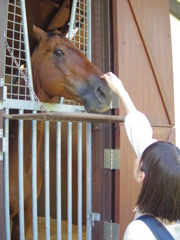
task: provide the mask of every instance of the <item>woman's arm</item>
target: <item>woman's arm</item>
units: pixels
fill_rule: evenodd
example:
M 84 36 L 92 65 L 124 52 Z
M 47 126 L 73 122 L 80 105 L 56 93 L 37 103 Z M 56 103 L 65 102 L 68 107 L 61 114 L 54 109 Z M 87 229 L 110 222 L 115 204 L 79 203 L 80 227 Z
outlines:
M 153 132 L 150 124 L 148 120 L 144 114 L 136 110 L 136 109 L 129 95 L 126 91 L 122 83 L 119 78 L 116 77 L 113 73 L 109 72 L 109 73 L 104 74 L 101 78 L 105 79 L 107 83 L 113 92 L 114 92 L 119 96 L 127 114 L 124 124 L 125 126 L 127 135 L 130 142 L 137 156 L 140 157 L 147 146 L 158 140 L 152 138 Z

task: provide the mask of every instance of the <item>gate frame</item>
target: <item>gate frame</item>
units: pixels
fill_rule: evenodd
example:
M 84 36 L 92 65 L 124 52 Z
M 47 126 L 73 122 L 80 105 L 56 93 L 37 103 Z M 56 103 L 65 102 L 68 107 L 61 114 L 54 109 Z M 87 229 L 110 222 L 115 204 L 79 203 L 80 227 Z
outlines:
M 0 216 L 1 214 L 0 223 L 0 228 L 1 238 L 2 240 L 5 239 L 5 227 L 4 208 L 4 178 L 3 180 L 4 173 L 4 169 L 3 152 L 3 106 L 3 87 L 1 83 L 0 86 L 0 98 L 1 104 L 0 102 L 1 107 L 0 112 L 0 130 L 2 130 L 1 132 L 0 141 L 0 153 L 2 156 L 2 158 L 0 160 Z M 6 23 L 6 18 L 7 0 L 1 0 L 0 15 L 1 28 L 0 29 L 0 52 L 3 53 L 4 53 L 5 45 L 4 38 L 4 34 Z M 1 53 L 0 62 L 0 80 L 1 82 L 4 81 L 4 59 Z

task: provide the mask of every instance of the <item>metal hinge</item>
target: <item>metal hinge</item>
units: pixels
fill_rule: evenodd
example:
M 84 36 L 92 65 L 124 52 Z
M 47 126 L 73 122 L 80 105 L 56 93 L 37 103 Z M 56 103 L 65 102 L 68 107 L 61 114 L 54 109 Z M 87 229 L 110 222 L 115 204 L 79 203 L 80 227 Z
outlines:
M 4 160 L 3 159 L 3 153 L 6 151 L 3 149 L 8 149 L 6 148 L 7 144 L 7 140 L 4 136 L 3 138 L 3 129 L 0 129 L 0 145 L 2 146 L 2 150 L 0 152 L 0 161 Z
M 91 214 L 87 214 L 87 218 L 91 218 L 92 226 L 94 226 L 94 222 L 96 221 L 100 221 L 100 214 L 98 213 L 89 213 Z
M 104 240 L 119 240 L 119 224 L 114 223 L 110 222 L 108 222 L 104 221 Z
M 3 137 L 3 129 L 0 129 L 0 143 L 2 151 L 1 149 L 0 154 L 0 161 L 4 160 L 3 159 L 3 154 L 5 147 L 6 142 L 6 138 Z
M 120 169 L 120 150 L 118 149 L 104 149 L 104 168 L 109 169 Z
M 0 161 L 3 161 L 3 153 L 4 152 L 0 151 Z
M 1 87 L 4 86 L 4 78 L 0 78 L 0 85 Z
M 4 86 L 4 78 L 0 78 L 0 109 L 3 109 L 3 101 L 7 100 L 7 86 Z

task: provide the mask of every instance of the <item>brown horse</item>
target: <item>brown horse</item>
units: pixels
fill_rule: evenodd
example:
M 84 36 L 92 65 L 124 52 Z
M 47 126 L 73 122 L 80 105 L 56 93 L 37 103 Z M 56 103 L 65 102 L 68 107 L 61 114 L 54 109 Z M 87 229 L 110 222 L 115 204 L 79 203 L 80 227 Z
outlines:
M 61 96 L 84 104 L 84 106 L 87 112 L 96 113 L 105 111 L 109 108 L 111 100 L 111 92 L 105 81 L 100 78 L 102 74 L 85 56 L 81 51 L 66 38 L 54 33 L 48 34 L 34 25 L 33 29 L 35 36 L 39 42 L 32 55 L 31 59 L 34 88 L 36 94 L 41 102 L 51 102 L 53 97 L 57 96 Z M 10 121 L 10 127 L 9 144 L 10 148 L 9 155 L 9 165 L 10 205 L 10 214 L 13 222 L 11 238 L 14 240 L 19 239 L 19 217 L 18 194 L 18 143 L 17 139 L 18 133 L 17 121 Z M 25 235 L 32 223 L 32 186 L 31 145 L 31 123 L 25 120 L 24 125 L 24 174 L 24 205 Z M 39 162 L 39 155 L 43 138 L 44 130 L 44 122 L 38 122 L 37 129 L 37 196 L 39 196 L 42 184 L 42 180 Z

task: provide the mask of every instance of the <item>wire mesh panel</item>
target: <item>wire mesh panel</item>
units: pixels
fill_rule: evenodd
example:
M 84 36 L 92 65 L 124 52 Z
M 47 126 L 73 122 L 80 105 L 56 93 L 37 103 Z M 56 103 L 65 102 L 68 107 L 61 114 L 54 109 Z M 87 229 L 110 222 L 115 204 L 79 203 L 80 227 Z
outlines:
M 5 62 L 5 84 L 7 87 L 7 97 L 11 99 L 19 99 L 30 100 L 30 97 L 29 88 L 21 77 L 20 72 L 22 71 L 25 75 L 27 78 L 27 73 L 25 53 L 25 49 L 24 38 L 22 18 L 21 10 L 20 1 L 16 0 L 8 2 L 6 31 L 5 38 L 6 36 Z
M 77 1 L 76 12 L 74 27 L 73 31 L 74 35 L 73 41 L 76 46 L 83 51 L 83 53 L 87 56 L 87 20 L 87 5 L 86 0 L 81 0 L 83 1 Z

